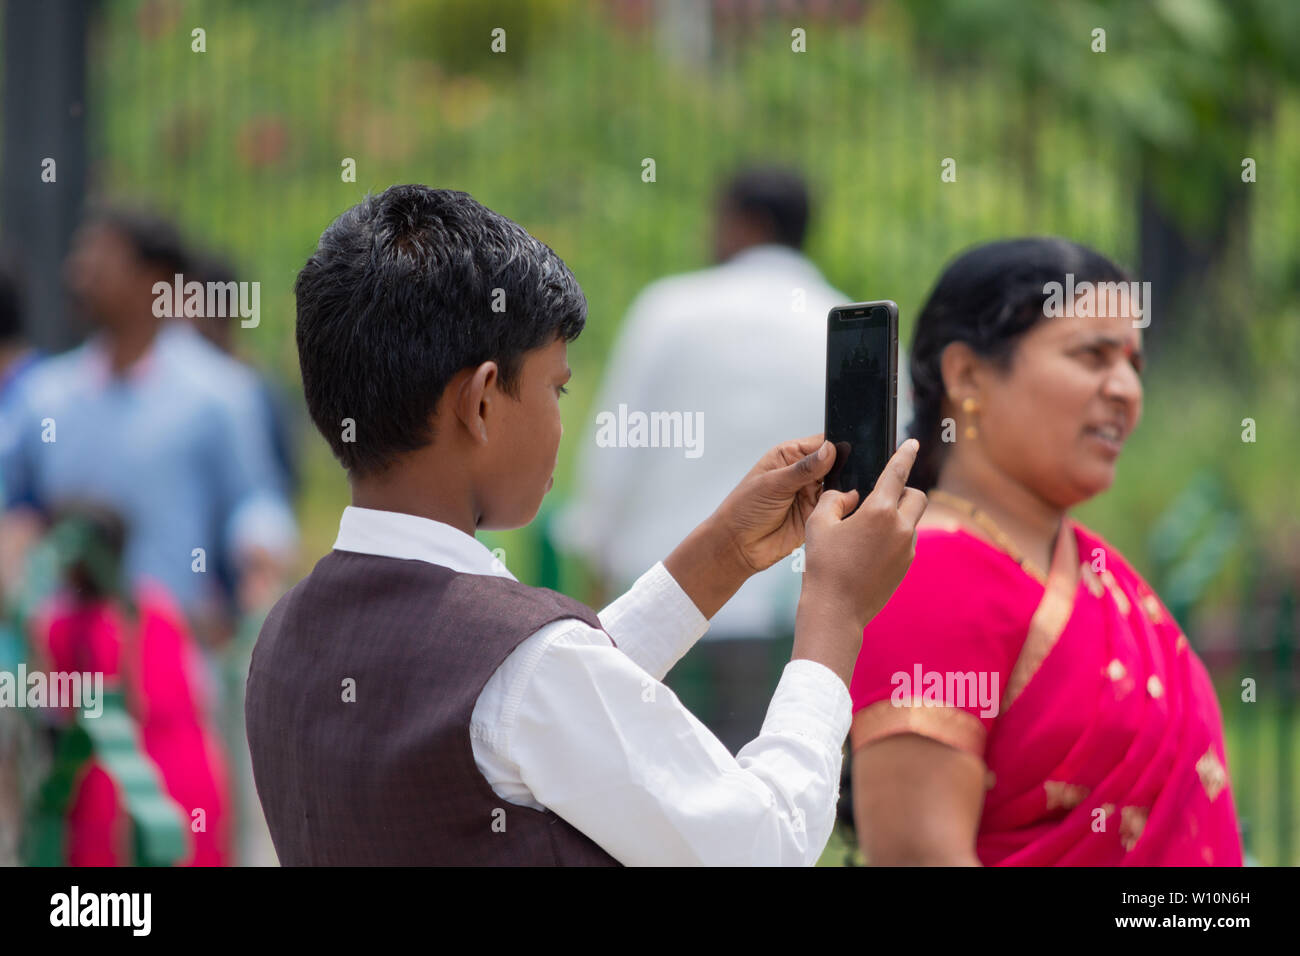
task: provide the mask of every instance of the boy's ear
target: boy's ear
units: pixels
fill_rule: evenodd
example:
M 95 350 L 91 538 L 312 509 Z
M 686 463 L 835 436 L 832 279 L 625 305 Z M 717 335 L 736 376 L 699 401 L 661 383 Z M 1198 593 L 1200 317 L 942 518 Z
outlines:
M 499 397 L 497 386 L 499 372 L 496 362 L 489 361 L 462 371 L 453 382 L 455 390 L 453 408 L 456 416 L 463 424 L 474 442 L 486 443 L 488 439 L 487 421 L 492 405 Z

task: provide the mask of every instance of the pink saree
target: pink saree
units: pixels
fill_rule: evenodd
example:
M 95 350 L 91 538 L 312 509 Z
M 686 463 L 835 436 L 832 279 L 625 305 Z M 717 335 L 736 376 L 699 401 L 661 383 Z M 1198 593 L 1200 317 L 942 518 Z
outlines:
M 1207 672 L 1168 612 L 1140 576 L 1102 539 L 1067 518 L 1045 586 L 1026 574 L 1008 555 L 958 525 L 920 528 L 914 563 L 892 599 L 867 627 L 851 688 L 854 710 L 851 740 L 854 752 L 887 735 L 910 731 L 975 754 L 986 765 L 986 794 L 975 848 L 984 865 L 1242 865 L 1242 850 L 1226 765 L 1220 712 Z

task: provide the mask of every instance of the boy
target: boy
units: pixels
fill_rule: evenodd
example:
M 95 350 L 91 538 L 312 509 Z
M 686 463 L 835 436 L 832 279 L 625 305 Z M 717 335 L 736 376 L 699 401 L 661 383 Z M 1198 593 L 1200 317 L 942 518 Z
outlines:
M 348 472 L 352 493 L 333 551 L 273 607 L 254 650 L 247 687 L 247 729 L 257 789 L 282 864 L 813 864 L 830 836 L 851 706 L 847 690 L 865 624 L 886 601 L 907 569 L 925 496 L 903 487 L 917 445 L 906 442 L 860 510 L 857 493 L 819 492 L 835 454 L 819 435 L 770 450 L 708 519 L 600 615 L 561 594 L 522 585 L 474 537 L 476 529 L 517 528 L 533 519 L 552 480 L 562 429 L 558 402 L 569 376 L 565 347 L 585 325 L 586 302 L 575 278 L 550 248 L 464 193 L 410 185 L 369 197 L 329 225 L 297 281 L 297 341 L 309 413 Z M 709 619 L 749 576 L 787 555 L 807 536 L 807 562 L 792 654 L 759 736 L 734 758 L 659 680 L 706 630 Z

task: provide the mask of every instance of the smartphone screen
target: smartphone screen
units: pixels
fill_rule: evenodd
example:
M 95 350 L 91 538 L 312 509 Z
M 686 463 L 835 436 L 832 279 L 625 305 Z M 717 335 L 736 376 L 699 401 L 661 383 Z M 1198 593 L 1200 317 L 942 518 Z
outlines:
M 897 305 L 890 300 L 838 306 L 828 314 L 825 437 L 836 445 L 836 461 L 824 481 L 824 487 L 842 492 L 857 488 L 864 501 L 895 450 L 897 366 Z

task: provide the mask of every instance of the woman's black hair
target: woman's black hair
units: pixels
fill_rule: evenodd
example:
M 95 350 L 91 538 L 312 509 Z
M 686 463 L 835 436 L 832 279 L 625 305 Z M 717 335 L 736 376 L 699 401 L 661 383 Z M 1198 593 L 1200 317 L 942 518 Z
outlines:
M 920 450 L 907 484 L 927 492 L 936 484 L 947 446 L 941 438 L 945 392 L 940 363 L 946 346 L 959 341 L 968 345 L 976 354 L 1004 369 L 1009 368 L 1020 337 L 1045 318 L 1044 306 L 1049 296 L 1049 283 L 1065 284 L 1068 273 L 1076 286 L 1083 282 L 1129 282 L 1130 276 L 1108 258 L 1085 246 L 1059 238 L 1022 238 L 981 244 L 961 254 L 946 267 L 920 313 L 911 342 L 909 367 L 914 390 L 914 418 L 908 433 L 920 441 Z

